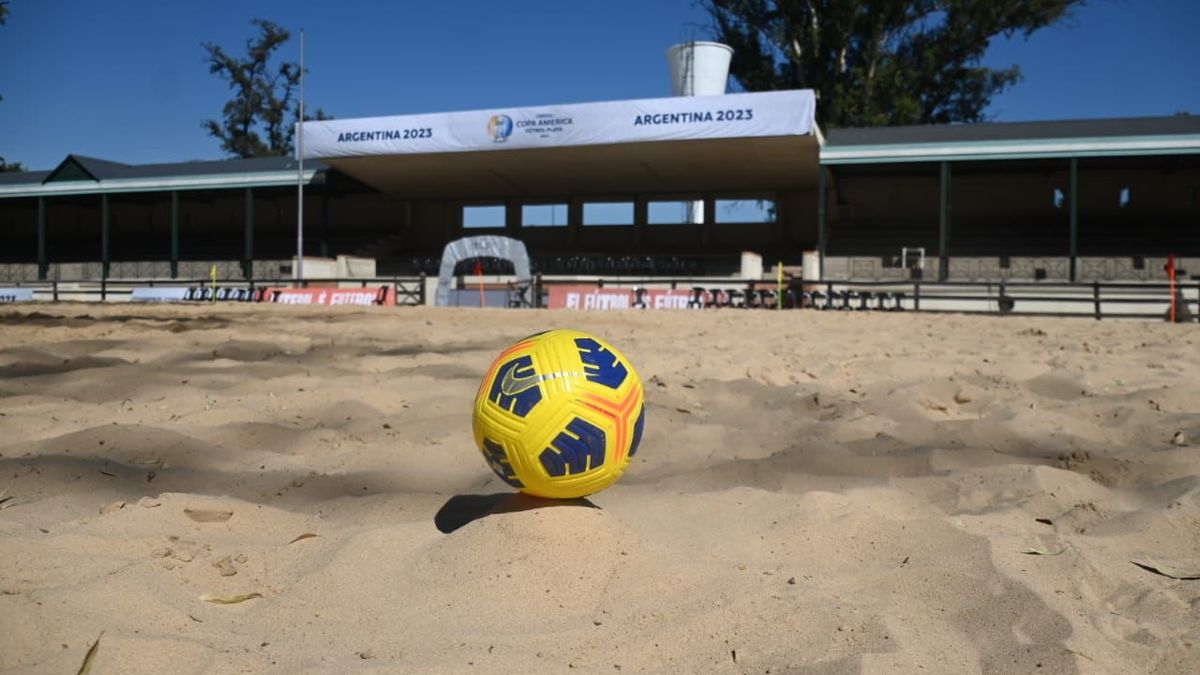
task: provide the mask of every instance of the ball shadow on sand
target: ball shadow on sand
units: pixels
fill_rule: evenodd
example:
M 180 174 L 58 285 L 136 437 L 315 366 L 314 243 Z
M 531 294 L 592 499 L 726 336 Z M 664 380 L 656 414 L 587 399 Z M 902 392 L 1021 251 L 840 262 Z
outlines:
M 531 496 L 523 493 L 506 493 L 482 495 L 473 494 L 465 495 L 457 495 L 449 499 L 439 510 L 434 518 L 435 526 L 443 533 L 448 534 L 474 521 L 492 514 L 511 513 L 543 508 L 571 506 L 576 507 L 601 508 L 586 498 L 564 499 L 550 499 Z

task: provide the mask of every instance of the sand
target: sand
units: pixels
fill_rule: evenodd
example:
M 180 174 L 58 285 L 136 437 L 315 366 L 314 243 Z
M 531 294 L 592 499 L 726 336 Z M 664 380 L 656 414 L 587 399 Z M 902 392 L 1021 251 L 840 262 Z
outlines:
M 1200 673 L 1200 581 L 1164 577 L 1134 561 L 1184 576 L 1200 572 L 1200 329 L 1156 323 L 901 314 L 748 311 L 581 313 L 544 311 L 45 305 L 0 310 L 0 671 L 74 674 L 97 639 L 92 673 L 395 672 L 900 673 Z M 554 504 L 517 496 L 489 471 L 469 436 L 470 404 L 483 371 L 498 351 L 523 335 L 557 325 L 608 337 L 633 361 L 648 389 L 646 434 L 635 462 L 618 484 L 585 500 Z M 249 594 L 259 595 L 231 605 L 203 600 Z

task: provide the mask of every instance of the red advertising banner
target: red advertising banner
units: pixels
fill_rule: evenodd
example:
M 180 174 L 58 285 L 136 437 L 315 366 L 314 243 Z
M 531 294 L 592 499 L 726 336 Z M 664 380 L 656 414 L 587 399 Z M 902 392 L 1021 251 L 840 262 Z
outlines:
M 575 309 L 598 310 L 623 309 L 687 309 L 693 295 L 691 291 L 678 289 L 642 289 L 640 294 L 632 288 L 604 288 L 587 285 L 549 285 L 548 307 L 552 309 Z
M 342 289 L 334 288 L 268 288 L 263 295 L 262 301 L 283 304 L 316 305 L 379 305 L 394 306 L 396 300 L 390 286 Z

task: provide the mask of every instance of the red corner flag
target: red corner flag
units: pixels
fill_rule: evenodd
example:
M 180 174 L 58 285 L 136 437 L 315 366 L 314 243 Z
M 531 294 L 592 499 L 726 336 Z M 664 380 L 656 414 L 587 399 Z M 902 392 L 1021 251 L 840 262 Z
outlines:
M 1176 323 L 1177 319 L 1177 314 L 1175 284 L 1176 272 L 1174 255 L 1168 255 L 1167 262 L 1165 266 L 1169 282 L 1170 304 L 1169 319 L 1171 323 Z

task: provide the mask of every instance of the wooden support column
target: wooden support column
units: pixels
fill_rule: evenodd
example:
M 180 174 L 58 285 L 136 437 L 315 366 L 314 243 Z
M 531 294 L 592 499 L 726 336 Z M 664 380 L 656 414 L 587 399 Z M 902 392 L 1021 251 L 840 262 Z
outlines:
M 505 225 L 506 235 L 515 239 L 521 240 L 522 220 L 522 205 L 519 201 L 507 200 L 505 203 Z
M 243 272 L 244 278 L 249 279 L 253 277 L 253 264 L 254 222 L 254 196 L 252 188 L 245 188 L 245 215 Z
M 171 191 L 171 198 L 170 246 L 170 275 L 173 279 L 178 277 L 179 249 L 179 195 L 178 191 Z
M 946 281 L 948 277 L 950 221 L 950 183 L 951 177 L 950 166 L 948 162 L 942 161 L 940 165 L 939 218 L 939 242 L 938 246 L 939 268 L 939 281 Z
M 778 192 L 772 193 L 773 207 L 771 213 L 774 219 L 773 228 L 775 236 L 774 244 L 782 254 L 790 253 L 789 242 L 793 239 L 791 231 L 790 213 L 786 204 L 787 200 Z
M 39 196 L 37 200 L 38 209 L 37 216 L 37 248 L 38 270 L 37 276 L 39 280 L 45 280 L 48 275 L 47 234 L 46 205 L 44 196 Z
M 715 200 L 709 196 L 703 197 L 703 222 L 701 226 L 701 244 L 707 250 L 713 243 L 713 230 L 715 226 Z
M 329 258 L 328 233 L 331 218 L 330 195 L 330 172 L 326 173 L 325 180 L 322 185 L 321 199 L 322 217 L 322 223 L 320 241 L 320 256 Z M 410 207 L 405 214 L 411 214 Z
M 108 279 L 110 268 L 110 209 L 109 196 L 106 192 L 101 195 L 101 249 L 102 279 Z
M 634 198 L 634 212 L 633 216 L 634 224 L 634 239 L 636 247 L 641 248 L 644 244 L 646 227 L 648 222 L 648 199 L 643 195 L 639 195 Z
M 1069 161 L 1069 277 L 1071 282 L 1078 281 L 1077 259 L 1078 251 L 1078 158 L 1072 157 Z
M 583 225 L 583 199 L 575 197 L 568 200 L 567 229 L 567 244 L 571 249 L 575 249 L 579 245 L 580 235 Z
M 824 278 L 825 261 L 828 237 L 827 216 L 827 194 L 828 184 L 827 169 L 819 165 L 818 173 L 817 216 L 817 245 L 821 278 Z

